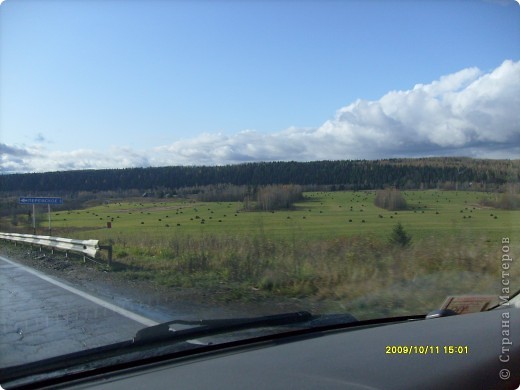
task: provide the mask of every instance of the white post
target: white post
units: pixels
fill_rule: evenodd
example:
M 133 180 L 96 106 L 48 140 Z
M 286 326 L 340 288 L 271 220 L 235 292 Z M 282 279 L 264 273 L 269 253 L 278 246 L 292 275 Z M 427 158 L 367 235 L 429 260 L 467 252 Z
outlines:
M 48 213 L 49 229 L 49 236 L 51 236 L 51 208 L 49 203 L 48 206 Z
M 36 226 L 35 209 L 35 205 L 33 202 L 32 209 L 33 225 L 33 233 L 35 236 L 36 232 Z

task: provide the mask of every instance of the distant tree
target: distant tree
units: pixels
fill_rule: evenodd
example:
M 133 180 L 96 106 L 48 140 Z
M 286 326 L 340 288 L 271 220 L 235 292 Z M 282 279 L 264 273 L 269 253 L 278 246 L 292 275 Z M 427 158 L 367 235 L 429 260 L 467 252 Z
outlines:
M 390 240 L 391 243 L 399 246 L 404 247 L 408 246 L 410 243 L 412 238 L 404 229 L 401 223 L 399 222 L 394 228 L 391 235 Z
M 395 189 L 384 189 L 386 190 L 377 191 L 376 196 L 374 200 L 374 204 L 378 207 L 380 207 L 391 211 L 404 210 L 408 208 L 407 202 L 404 197 L 399 190 Z
M 497 203 L 496 207 L 508 210 L 515 210 L 520 208 L 520 199 L 519 195 L 511 193 L 504 193 L 501 198 Z
M 516 194 L 510 193 L 503 193 L 500 198 L 496 194 L 496 199 L 494 200 L 486 198 L 481 200 L 480 204 L 487 207 L 491 207 L 501 209 L 511 210 L 515 210 L 520 209 L 520 196 Z
M 250 211 L 254 210 L 271 211 L 282 209 L 288 209 L 292 208 L 294 203 L 303 200 L 303 188 L 299 185 L 270 185 L 257 188 L 254 204 L 248 194 L 244 199 L 244 209 Z

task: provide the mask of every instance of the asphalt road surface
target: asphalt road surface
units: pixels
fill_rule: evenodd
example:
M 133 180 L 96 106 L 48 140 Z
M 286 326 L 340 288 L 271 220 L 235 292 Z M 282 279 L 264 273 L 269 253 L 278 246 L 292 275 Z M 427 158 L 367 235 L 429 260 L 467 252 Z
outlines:
M 0 256 L 0 368 L 16 365 L 125 340 L 131 339 L 138 330 L 158 323 L 150 319 L 79 290 L 72 286 Z

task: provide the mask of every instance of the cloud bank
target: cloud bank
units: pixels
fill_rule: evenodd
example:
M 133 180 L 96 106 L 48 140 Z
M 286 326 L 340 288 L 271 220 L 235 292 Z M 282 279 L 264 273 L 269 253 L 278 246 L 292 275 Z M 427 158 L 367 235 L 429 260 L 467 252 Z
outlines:
M 326 121 L 318 128 L 291 128 L 269 134 L 246 130 L 233 135 L 203 133 L 192 138 L 144 151 L 139 151 L 116 147 L 108 151 L 78 150 L 65 152 L 44 150 L 42 144 L 25 148 L 0 144 L 1 162 L 0 173 L 82 169 L 115 168 L 143 166 L 184 165 L 213 165 L 257 161 L 290 160 L 303 161 L 327 159 L 370 159 L 400 157 L 441 156 L 466 156 L 480 158 L 520 158 L 520 62 L 507 60 L 495 69 L 487 73 L 475 68 L 468 68 L 442 77 L 428 84 L 417 84 L 411 90 L 389 92 L 376 101 L 358 100 L 338 110 L 333 118 Z

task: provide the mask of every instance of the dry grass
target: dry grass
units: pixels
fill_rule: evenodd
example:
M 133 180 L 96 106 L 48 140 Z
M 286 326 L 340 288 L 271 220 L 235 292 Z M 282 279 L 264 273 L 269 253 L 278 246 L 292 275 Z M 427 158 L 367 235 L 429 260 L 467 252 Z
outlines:
M 447 294 L 473 293 L 499 294 L 501 245 L 481 239 L 474 241 L 455 236 L 451 240 L 430 238 L 421 240 L 406 248 L 395 246 L 374 236 L 346 237 L 320 241 L 292 240 L 273 240 L 264 236 L 242 237 L 207 235 L 203 237 L 177 235 L 166 241 L 159 241 L 150 236 L 143 236 L 131 242 L 113 241 L 121 271 L 126 277 L 152 280 L 160 284 L 175 287 L 217 288 L 224 287 L 232 292 L 234 298 L 247 297 L 254 291 L 259 294 L 319 300 L 365 315 L 400 314 L 426 307 L 433 309 L 439 306 Z M 519 272 L 512 272 L 516 286 L 520 281 Z

